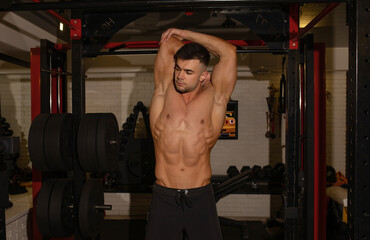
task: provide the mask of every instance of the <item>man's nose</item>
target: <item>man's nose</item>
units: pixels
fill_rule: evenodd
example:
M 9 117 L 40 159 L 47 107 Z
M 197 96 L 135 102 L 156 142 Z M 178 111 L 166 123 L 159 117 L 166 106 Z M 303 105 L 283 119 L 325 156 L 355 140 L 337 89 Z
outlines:
M 179 71 L 178 75 L 177 76 L 178 79 L 183 79 L 184 77 L 184 72 L 183 71 Z

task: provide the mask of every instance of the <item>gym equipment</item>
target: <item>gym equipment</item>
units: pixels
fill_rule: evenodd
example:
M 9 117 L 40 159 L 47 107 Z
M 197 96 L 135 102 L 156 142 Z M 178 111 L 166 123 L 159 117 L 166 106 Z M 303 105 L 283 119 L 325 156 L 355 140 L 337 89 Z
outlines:
M 154 181 L 154 171 L 155 161 L 154 146 L 150 129 L 149 119 L 149 115 L 147 112 L 147 108 L 140 100 L 133 109 L 133 113 L 126 119 L 126 123 L 123 124 L 123 129 L 120 133 L 120 154 L 119 171 L 118 184 L 134 184 L 151 185 Z M 139 129 L 137 128 L 140 111 L 142 113 L 143 119 L 143 129 Z M 141 130 L 141 136 L 137 136 L 138 130 Z
M 45 237 L 67 237 L 72 235 L 74 227 L 73 217 L 71 205 L 73 207 L 72 183 L 72 179 L 49 179 L 43 182 L 42 187 L 39 193 L 37 198 L 36 209 L 36 219 L 38 228 L 41 234 Z
M 235 191 L 240 188 L 240 186 L 245 184 L 247 182 L 251 181 L 254 177 L 254 172 L 249 169 L 233 177 L 228 179 L 222 183 L 215 186 L 214 187 L 214 194 L 216 202 L 227 195 Z
M 72 169 L 72 150 L 71 146 L 72 140 L 72 114 L 68 113 L 54 114 L 40 113 L 34 120 L 31 125 L 29 132 L 28 145 L 30 158 L 34 166 L 41 171 L 64 171 Z
M 52 236 L 57 237 L 67 237 L 72 235 L 74 229 L 73 209 L 71 208 L 73 205 L 73 190 L 72 188 L 73 184 L 71 179 L 58 179 L 54 185 L 50 198 L 49 207 L 49 222 L 51 230 Z
M 77 143 L 78 158 L 82 169 L 89 172 L 112 172 L 116 167 L 119 156 L 119 139 L 118 124 L 115 116 L 111 113 L 88 113 L 83 116 L 80 122 L 78 130 Z
M 104 205 L 104 199 L 103 184 L 101 179 L 93 178 L 95 179 L 89 179 L 84 186 L 81 195 L 78 212 L 79 216 L 79 221 L 80 231 L 83 237 L 88 238 L 92 238 L 96 236 L 99 232 L 99 228 L 104 218 L 104 210 L 111 210 L 111 206 L 107 205 Z
M 117 120 L 115 116 L 111 113 L 107 113 L 101 115 L 98 122 L 97 131 L 97 155 L 99 164 L 101 171 L 106 172 L 110 172 L 116 169 L 119 156 L 119 132 Z
M 43 237 L 70 237 L 74 232 L 74 228 L 76 219 L 74 213 L 78 213 L 78 217 L 81 234 L 87 238 L 91 238 L 95 236 L 99 230 L 99 227 L 104 217 L 104 210 L 111 210 L 111 205 L 104 205 L 104 196 L 102 183 L 102 179 L 89 179 L 84 186 L 82 192 L 77 212 L 75 208 L 73 193 L 73 183 L 72 179 L 48 179 L 43 182 L 40 192 L 38 194 L 36 206 L 36 220 L 38 228 Z
M 20 137 L 4 136 L 0 136 L 0 155 L 12 155 L 19 154 L 20 144 Z
M 285 164 L 280 162 L 281 163 L 277 163 L 274 167 L 273 170 L 274 168 L 275 174 L 275 178 L 278 179 L 283 180 L 284 175 L 285 171 Z
M 49 118 L 45 129 L 44 136 L 44 155 L 50 170 L 59 171 L 64 171 L 72 169 L 72 152 L 71 148 L 72 140 L 72 114 L 64 113 L 59 114 L 51 114 Z
M 40 190 L 37 196 L 36 211 L 36 222 L 39 230 L 43 237 L 50 237 L 52 236 L 52 232 L 49 219 L 49 205 L 52 191 L 55 184 L 57 180 L 55 179 L 49 179 L 45 181 L 44 181 Z
M 41 171 L 48 171 L 49 167 L 45 158 L 44 153 L 44 133 L 46 128 L 47 122 L 50 118 L 50 114 L 42 113 L 38 115 L 37 115 L 33 121 L 30 127 L 28 141 L 28 145 L 29 155 L 31 160 L 34 167 Z
M 232 178 L 233 177 L 239 174 L 240 174 L 240 173 L 236 166 L 229 166 L 228 170 L 227 168 L 227 173 L 228 177 Z
M 250 170 L 251 169 L 250 166 L 243 166 L 240 171 L 240 173 L 242 173 L 247 170 Z

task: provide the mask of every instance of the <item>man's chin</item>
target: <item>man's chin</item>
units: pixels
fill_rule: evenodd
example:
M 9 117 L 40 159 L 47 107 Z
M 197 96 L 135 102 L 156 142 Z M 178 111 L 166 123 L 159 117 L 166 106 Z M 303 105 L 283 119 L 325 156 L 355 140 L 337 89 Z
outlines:
M 182 93 L 186 93 L 187 91 L 187 89 L 180 87 L 176 86 L 175 88 L 177 92 Z

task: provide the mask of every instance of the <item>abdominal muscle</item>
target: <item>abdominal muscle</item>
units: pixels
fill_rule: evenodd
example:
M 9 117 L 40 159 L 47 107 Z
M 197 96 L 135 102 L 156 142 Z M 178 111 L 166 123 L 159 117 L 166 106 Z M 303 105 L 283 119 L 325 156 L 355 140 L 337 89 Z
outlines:
M 156 178 L 156 182 L 161 185 L 166 187 L 180 189 L 190 189 L 204 186 L 210 183 L 211 174 L 210 157 L 210 151 L 215 141 L 213 136 L 211 127 L 204 124 L 197 123 L 193 120 L 186 121 L 186 119 L 167 121 L 166 117 L 160 116 L 161 119 L 155 125 L 155 131 L 153 131 L 156 159 L 156 167 L 155 172 Z

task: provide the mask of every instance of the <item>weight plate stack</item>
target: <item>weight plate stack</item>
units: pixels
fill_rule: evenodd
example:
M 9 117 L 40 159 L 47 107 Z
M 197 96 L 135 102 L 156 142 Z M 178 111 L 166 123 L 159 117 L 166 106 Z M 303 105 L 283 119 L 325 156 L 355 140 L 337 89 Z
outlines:
M 39 230 L 43 237 L 53 237 L 49 219 L 49 205 L 51 197 L 51 194 L 55 184 L 58 181 L 55 179 L 48 179 L 42 183 L 42 186 L 37 196 L 36 211 L 36 222 Z
M 70 179 L 59 179 L 55 184 L 50 198 L 49 211 L 49 218 L 51 230 L 54 237 L 68 237 L 72 235 L 74 228 L 73 209 L 69 206 L 73 206 L 73 181 Z
M 49 171 L 49 167 L 46 160 L 44 153 L 44 135 L 46 130 L 47 123 L 51 115 L 46 113 L 41 113 L 33 120 L 29 130 L 28 145 L 29 155 L 31 160 L 34 167 L 41 171 Z
M 102 180 L 100 179 L 94 179 L 92 178 L 87 181 L 82 190 L 80 200 L 78 216 L 81 235 L 86 238 L 94 238 L 98 234 L 99 230 L 101 224 L 104 219 L 104 211 L 103 211 L 97 207 L 104 205 L 104 196 Z
M 72 169 L 72 114 L 68 113 L 53 114 L 41 113 L 33 121 L 29 130 L 28 147 L 31 160 L 34 166 L 41 171 L 66 171 Z
M 77 143 L 78 158 L 82 169 L 88 172 L 99 172 L 99 166 L 98 162 L 96 149 L 97 149 L 96 145 L 97 137 L 96 132 L 97 134 L 97 125 L 99 118 L 101 114 L 99 113 L 88 113 L 83 116 L 80 122 L 78 130 Z
M 44 137 L 44 153 L 50 170 L 55 171 L 63 171 L 72 170 L 72 114 L 68 113 L 61 113 L 59 114 L 51 114 L 46 127 Z
M 77 145 L 79 162 L 83 170 L 89 172 L 112 172 L 115 170 L 119 156 L 119 131 L 116 117 L 111 113 L 90 113 L 84 115 L 80 122 L 78 133 Z
M 97 156 L 99 161 L 99 165 L 101 169 L 101 171 L 106 172 L 112 172 L 116 169 L 119 156 L 119 132 L 117 120 L 113 113 L 106 113 L 101 115 L 98 122 L 97 131 Z
M 36 209 L 36 222 L 39 230 L 43 237 L 70 237 L 73 233 L 74 227 L 74 223 L 72 211 L 74 210 L 69 206 L 73 206 L 73 199 L 72 180 L 68 179 L 48 179 L 42 183 L 42 186 L 37 198 Z

